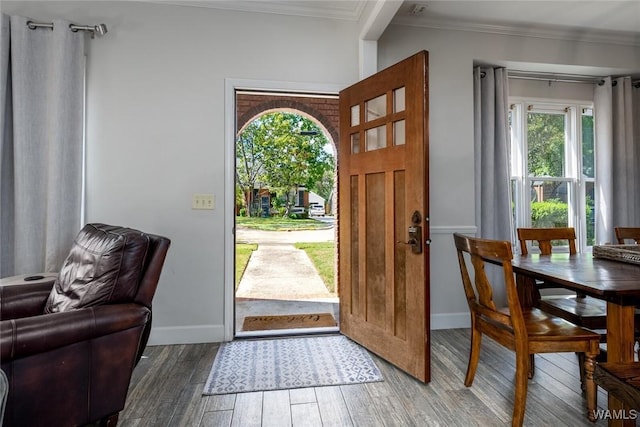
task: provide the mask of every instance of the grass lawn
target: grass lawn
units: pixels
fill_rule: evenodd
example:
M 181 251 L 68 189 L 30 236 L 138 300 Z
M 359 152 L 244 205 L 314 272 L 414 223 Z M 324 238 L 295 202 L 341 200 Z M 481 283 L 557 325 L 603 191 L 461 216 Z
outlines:
M 314 219 L 294 219 L 282 217 L 271 217 L 265 218 L 236 216 L 236 224 L 239 226 L 243 226 L 249 228 L 268 231 L 306 230 L 318 229 L 327 227 L 327 224 L 321 221 Z
M 335 242 L 311 242 L 309 243 L 295 243 L 296 248 L 304 250 L 312 261 L 330 293 L 335 293 Z
M 237 289 L 243 274 L 245 270 L 252 252 L 258 248 L 257 244 L 236 243 L 235 280 L 235 287 L 237 291 Z

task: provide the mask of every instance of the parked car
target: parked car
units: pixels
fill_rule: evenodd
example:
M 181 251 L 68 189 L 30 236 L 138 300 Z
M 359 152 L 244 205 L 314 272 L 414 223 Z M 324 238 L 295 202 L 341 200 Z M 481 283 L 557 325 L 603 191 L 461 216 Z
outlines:
M 312 216 L 324 216 L 325 214 L 325 210 L 323 206 L 319 204 L 315 203 L 311 203 L 309 207 L 309 215 Z

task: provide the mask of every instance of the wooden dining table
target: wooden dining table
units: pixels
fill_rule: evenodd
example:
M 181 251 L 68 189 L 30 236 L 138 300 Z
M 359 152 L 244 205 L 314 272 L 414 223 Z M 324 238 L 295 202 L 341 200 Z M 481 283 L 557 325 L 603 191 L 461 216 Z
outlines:
M 535 306 L 541 295 L 535 283 L 536 279 L 554 283 L 558 286 L 606 301 L 607 305 L 607 362 L 625 362 L 634 360 L 635 328 L 634 322 L 636 305 L 640 305 L 640 265 L 594 257 L 590 254 L 576 254 L 561 253 L 550 255 L 541 255 L 515 256 L 512 262 L 517 284 L 521 305 L 525 307 Z M 619 414 L 633 414 L 632 408 L 625 407 L 619 400 L 610 395 L 608 399 L 608 409 Z M 635 426 L 637 421 L 630 419 L 609 419 L 609 426 Z

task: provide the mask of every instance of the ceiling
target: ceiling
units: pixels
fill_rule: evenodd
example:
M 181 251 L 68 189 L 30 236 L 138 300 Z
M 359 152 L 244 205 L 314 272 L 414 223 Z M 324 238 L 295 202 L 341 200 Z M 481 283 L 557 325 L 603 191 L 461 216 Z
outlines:
M 458 1 L 439 1 L 414 2 L 405 2 L 394 20 L 409 23 L 413 17 L 417 21 L 417 25 L 434 25 L 438 22 L 443 26 L 449 25 L 456 26 L 466 22 L 479 29 L 483 26 L 490 27 L 533 28 L 548 29 L 553 28 L 571 30 L 578 32 L 589 32 L 596 31 L 633 34 L 640 37 L 640 0 L 614 1 L 580 1 L 574 0 L 552 1 L 529 0 L 503 1 L 462 0 Z M 415 17 L 410 14 L 415 6 L 425 6 L 424 11 Z
M 535 0 L 449 0 L 417 1 L 385 0 L 376 1 L 368 0 L 198 0 L 160 1 L 159 2 L 191 6 L 220 8 L 237 10 L 356 21 L 365 26 L 370 25 L 386 27 L 389 23 L 434 28 L 488 32 L 506 34 L 518 34 L 551 38 L 570 38 L 589 41 L 603 41 L 635 45 L 640 45 L 640 0 L 563 0 L 557 1 Z M 382 34 L 380 29 L 374 34 Z

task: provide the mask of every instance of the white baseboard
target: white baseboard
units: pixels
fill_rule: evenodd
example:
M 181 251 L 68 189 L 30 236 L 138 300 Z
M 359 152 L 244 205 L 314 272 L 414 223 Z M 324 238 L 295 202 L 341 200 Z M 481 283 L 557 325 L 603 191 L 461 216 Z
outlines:
M 462 313 L 431 314 L 431 322 L 430 329 L 434 330 L 441 329 L 469 328 L 470 328 L 470 316 L 468 312 L 464 312 Z
M 148 345 L 163 345 L 208 343 L 220 342 L 224 341 L 224 325 L 199 325 L 197 326 L 171 327 L 153 327 L 149 339 Z

